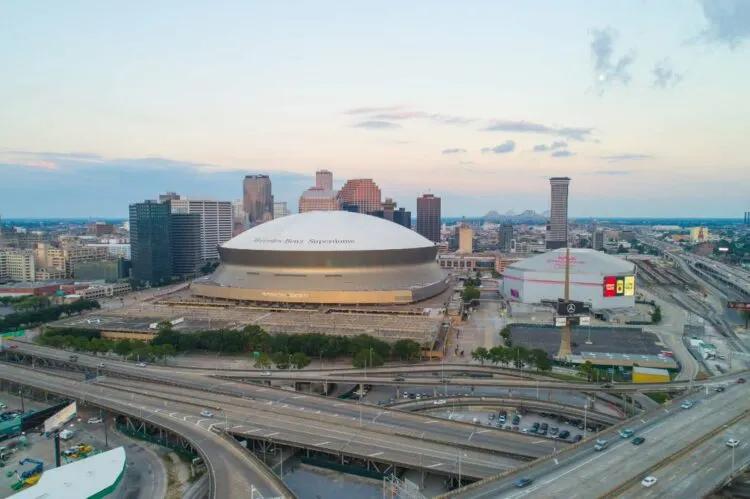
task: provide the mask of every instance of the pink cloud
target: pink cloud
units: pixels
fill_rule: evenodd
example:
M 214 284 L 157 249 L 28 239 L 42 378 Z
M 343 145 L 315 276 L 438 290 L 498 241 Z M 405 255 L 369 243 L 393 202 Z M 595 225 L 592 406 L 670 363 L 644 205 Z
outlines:
M 35 168 L 51 170 L 52 169 L 57 169 L 58 165 L 57 163 L 51 161 L 39 160 L 29 160 L 25 161 L 18 166 L 21 166 L 31 168 Z

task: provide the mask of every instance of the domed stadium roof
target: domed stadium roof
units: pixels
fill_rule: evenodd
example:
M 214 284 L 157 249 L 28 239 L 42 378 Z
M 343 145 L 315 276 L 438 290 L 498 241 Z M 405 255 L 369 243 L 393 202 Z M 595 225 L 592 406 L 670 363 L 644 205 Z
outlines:
M 370 215 L 343 211 L 313 211 L 279 218 L 254 227 L 233 238 L 221 246 L 227 249 L 261 251 L 367 251 L 390 250 L 434 247 L 434 243 L 413 231 L 393 222 Z

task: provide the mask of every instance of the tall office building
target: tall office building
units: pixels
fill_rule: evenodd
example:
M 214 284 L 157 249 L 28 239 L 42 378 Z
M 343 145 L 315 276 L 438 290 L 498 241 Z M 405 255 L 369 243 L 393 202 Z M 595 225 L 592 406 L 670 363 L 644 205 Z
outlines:
M 273 219 L 273 200 L 271 178 L 267 175 L 246 175 L 243 181 L 243 204 L 244 210 L 248 217 L 249 223 L 253 225 Z
M 550 179 L 551 191 L 550 214 L 547 226 L 546 237 L 546 249 L 551 250 L 568 247 L 568 198 L 569 184 L 571 179 L 567 177 L 554 177 Z
M 512 249 L 512 243 L 514 236 L 514 232 L 513 225 L 509 223 L 503 223 L 499 229 L 499 249 L 501 252 L 510 253 Z
M 393 212 L 393 221 L 398 224 L 404 227 L 411 229 L 412 225 L 411 220 L 411 212 L 406 210 L 402 207 Z
M 383 214 L 383 218 L 387 220 L 394 221 L 394 214 L 396 209 L 397 203 L 392 200 L 392 198 L 387 198 L 381 205 L 382 212 Z
M 203 264 L 203 253 L 204 249 L 202 233 L 202 216 L 198 213 L 177 213 L 173 211 L 170 216 L 171 234 L 172 268 L 173 276 L 189 276 L 198 273 Z
M 232 238 L 233 230 L 233 212 L 232 203 L 228 201 L 201 200 L 184 198 L 169 201 L 172 214 L 199 214 L 201 221 L 200 241 L 201 247 L 201 257 L 203 261 L 214 261 L 219 259 L 218 246 Z
M 592 248 L 595 250 L 603 250 L 605 243 L 605 234 L 603 230 L 597 228 L 592 234 Z
M 458 253 L 463 254 L 473 254 L 473 240 L 474 232 L 470 226 L 464 223 L 462 223 L 458 228 Z
M 232 203 L 233 219 L 233 237 L 243 232 L 249 228 L 249 223 L 247 215 L 244 210 L 243 199 L 237 199 Z
M 362 213 L 370 214 L 381 209 L 381 190 L 372 179 L 353 179 L 347 181 L 338 194 L 338 197 L 343 209 L 347 211 L 355 211 Z
M 440 243 L 441 215 L 441 198 L 437 197 L 432 194 L 425 194 L 417 199 L 417 219 L 416 228 L 417 232 L 426 238 L 436 243 Z
M 162 203 L 169 201 L 175 200 L 179 200 L 180 199 L 180 195 L 175 192 L 167 192 L 164 194 L 159 195 L 159 202 Z
M 274 202 L 274 208 L 273 213 L 274 215 L 274 219 L 283 217 L 291 214 L 287 206 L 287 201 L 281 201 L 279 202 Z
M 340 203 L 336 192 L 332 190 L 324 189 L 317 187 L 312 187 L 303 192 L 299 199 L 298 208 L 299 213 L 304 213 L 312 211 L 337 211 L 341 209 Z
M 156 284 L 168 280 L 172 275 L 170 207 L 169 203 L 161 203 L 154 201 L 146 201 L 140 203 L 130 204 L 129 209 L 129 216 L 131 255 L 132 264 L 131 277 L 142 284 Z
M 325 170 L 317 170 L 316 173 L 316 180 L 315 187 L 322 190 L 333 191 L 333 175 L 331 171 Z

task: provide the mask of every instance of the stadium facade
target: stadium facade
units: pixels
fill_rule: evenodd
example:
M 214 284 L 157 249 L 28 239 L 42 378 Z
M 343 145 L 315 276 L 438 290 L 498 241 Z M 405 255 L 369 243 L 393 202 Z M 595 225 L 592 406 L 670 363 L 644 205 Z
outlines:
M 594 309 L 616 309 L 635 307 L 635 264 L 595 250 L 570 248 L 570 299 L 587 303 Z M 508 299 L 531 304 L 564 297 L 566 249 L 562 248 L 517 262 L 507 267 L 503 274 L 502 293 Z
M 402 226 L 370 215 L 341 211 L 316 211 L 293 215 L 270 221 L 243 232 L 219 247 L 221 264 L 213 274 L 196 280 L 191 285 L 192 293 L 199 296 L 232 300 L 260 302 L 326 304 L 401 304 L 421 301 L 442 293 L 449 285 L 449 279 L 436 262 L 437 248 L 433 242 Z

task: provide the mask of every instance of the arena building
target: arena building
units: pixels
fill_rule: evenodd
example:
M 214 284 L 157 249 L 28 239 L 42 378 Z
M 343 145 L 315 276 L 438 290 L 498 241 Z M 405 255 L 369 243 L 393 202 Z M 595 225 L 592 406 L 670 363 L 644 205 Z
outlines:
M 635 307 L 635 267 L 632 263 L 596 250 L 570 248 L 570 299 L 587 303 L 594 309 L 614 309 Z M 532 304 L 564 297 L 564 293 L 566 249 L 562 248 L 523 260 L 517 262 L 507 267 L 503 273 L 502 293 L 507 299 Z
M 213 274 L 193 281 L 191 288 L 193 294 L 205 297 L 256 302 L 328 304 L 403 304 L 421 301 L 444 292 L 449 284 L 449 279 L 436 262 L 437 247 L 426 238 L 393 222 L 368 215 L 343 211 L 314 211 L 285 217 L 267 222 L 242 233 L 219 247 L 221 264 Z

